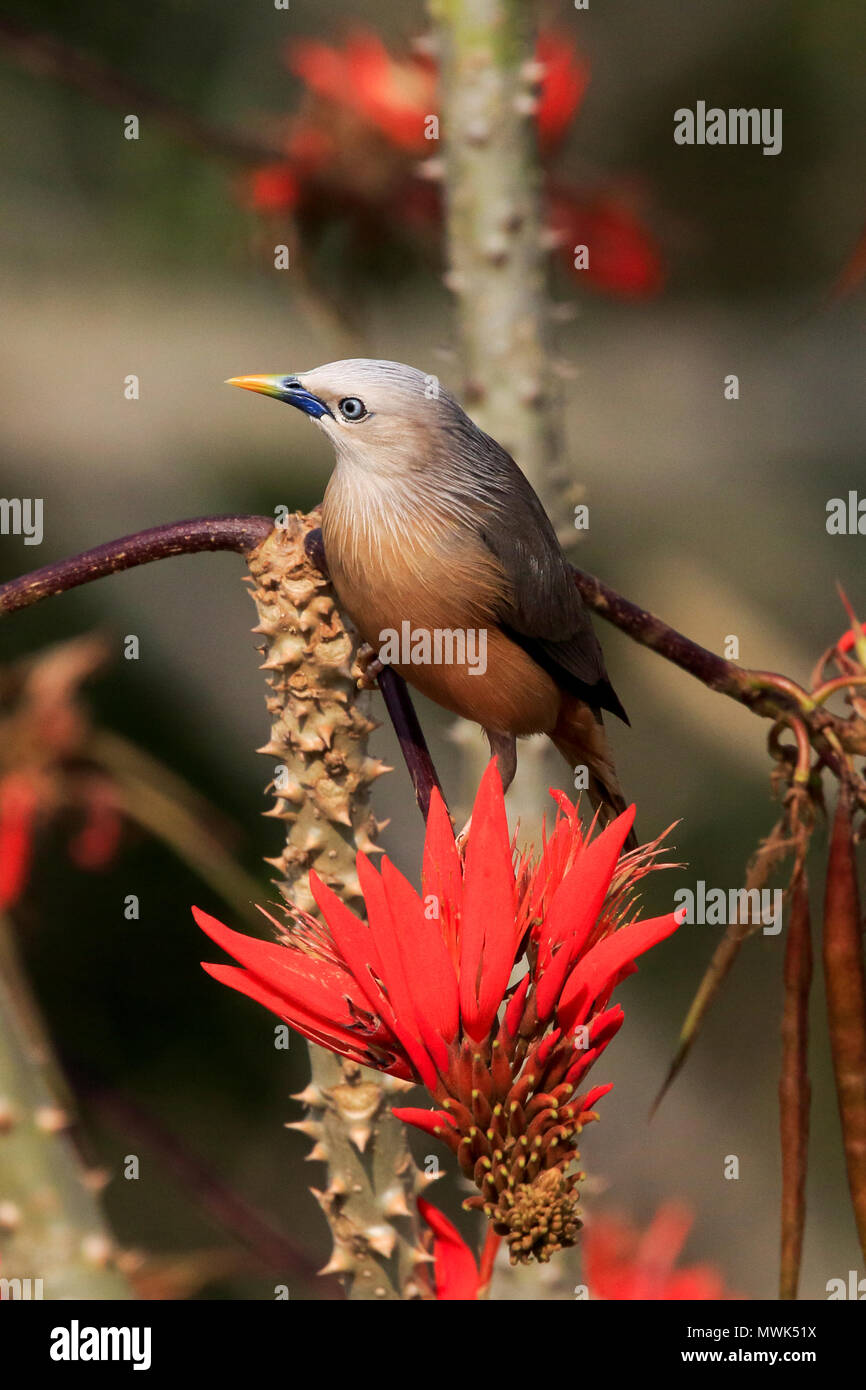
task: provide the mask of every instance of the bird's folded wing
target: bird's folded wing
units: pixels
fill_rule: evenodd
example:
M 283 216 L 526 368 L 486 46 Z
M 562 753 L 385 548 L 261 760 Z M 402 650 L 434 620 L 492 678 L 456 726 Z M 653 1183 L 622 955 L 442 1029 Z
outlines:
M 510 525 L 498 506 L 482 519 L 480 534 L 485 546 L 496 556 L 508 585 L 497 612 L 504 631 L 565 689 L 596 709 L 607 709 L 628 722 L 627 716 L 609 681 L 601 648 L 592 626 L 590 615 L 574 582 L 573 571 L 563 553 L 550 522 L 530 484 L 516 468 L 508 482 L 515 495 Z

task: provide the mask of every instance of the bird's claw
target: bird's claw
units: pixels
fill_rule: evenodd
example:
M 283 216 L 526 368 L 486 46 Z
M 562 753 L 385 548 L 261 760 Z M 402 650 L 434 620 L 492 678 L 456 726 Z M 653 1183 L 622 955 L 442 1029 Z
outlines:
M 359 689 L 375 689 L 378 677 L 386 665 L 379 658 L 377 653 L 371 645 L 364 643 L 358 649 L 352 669 L 352 675 Z
M 472 823 L 472 817 L 471 815 L 462 828 L 455 836 L 455 840 L 458 851 L 462 857 L 465 854 Z

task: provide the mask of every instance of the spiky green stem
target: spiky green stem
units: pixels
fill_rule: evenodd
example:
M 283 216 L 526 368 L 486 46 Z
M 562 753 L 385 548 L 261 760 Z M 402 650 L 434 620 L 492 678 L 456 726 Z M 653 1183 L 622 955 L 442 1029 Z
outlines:
M 368 713 L 368 695 L 359 692 L 352 671 L 358 640 L 339 613 L 330 584 L 309 558 L 304 541 L 319 522 L 316 515 L 290 517 L 248 557 L 259 621 L 255 631 L 264 637 L 271 735 L 263 750 L 274 765 L 272 816 L 284 822 L 286 834 L 284 850 L 269 862 L 279 871 L 279 888 L 286 898 L 305 911 L 316 911 L 306 880 L 312 868 L 354 909 L 364 907 L 355 866 L 356 851 L 376 852 L 377 823 L 369 807 L 369 786 L 388 768 L 367 753 L 367 739 L 375 726 Z M 326 1182 L 315 1194 L 330 1225 L 335 1245 L 325 1271 L 345 1276 L 353 1299 L 392 1300 L 414 1296 L 414 1275 L 419 1261 L 428 1259 L 418 1245 L 414 1194 L 427 1183 L 410 1156 L 403 1127 L 390 1114 L 395 1092 L 405 1084 L 341 1061 L 319 1048 L 310 1047 L 312 1079 L 300 1098 L 306 1105 L 306 1117 L 293 1127 L 314 1140 L 310 1158 L 326 1164 Z
M 576 483 L 565 475 L 563 442 L 548 343 L 547 265 L 540 195 L 540 172 L 533 118 L 539 72 L 534 59 L 535 15 L 526 0 L 430 0 L 441 60 L 440 103 L 444 149 L 449 285 L 455 296 L 464 399 L 474 419 L 509 450 L 550 510 L 564 541 L 577 535 L 568 525 Z M 522 745 L 518 777 L 509 797 L 515 816 L 531 825 L 539 816 L 538 788 L 548 786 L 548 745 L 535 742 Z M 461 728 L 458 735 L 467 749 L 464 800 L 473 792 L 489 753 L 477 735 Z
M 0 917 L 0 1278 L 30 1282 L 29 1296 L 53 1300 L 131 1298 L 130 1288 L 113 1263 L 118 1253 L 99 1206 L 95 1176 L 88 1174 L 69 1136 L 74 1116 L 35 1000 L 25 979 L 9 921 Z M 27 1284 L 11 1285 L 11 1297 L 27 1296 Z M 33 1280 L 43 1281 L 38 1293 Z

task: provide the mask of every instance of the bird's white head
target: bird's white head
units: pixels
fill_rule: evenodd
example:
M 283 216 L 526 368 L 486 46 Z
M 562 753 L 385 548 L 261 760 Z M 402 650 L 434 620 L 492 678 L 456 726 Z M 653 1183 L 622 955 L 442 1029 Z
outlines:
M 389 476 L 428 469 L 450 452 L 447 441 L 458 424 L 474 429 L 457 403 L 439 384 L 438 378 L 407 365 L 391 361 L 359 358 L 342 360 L 290 375 L 238 377 L 228 383 L 271 396 L 304 412 L 331 439 L 339 464 Z

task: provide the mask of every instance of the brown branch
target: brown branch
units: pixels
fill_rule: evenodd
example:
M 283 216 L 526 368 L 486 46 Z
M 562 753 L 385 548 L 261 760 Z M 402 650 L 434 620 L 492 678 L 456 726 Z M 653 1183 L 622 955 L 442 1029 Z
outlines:
M 845 720 L 831 714 L 795 681 L 779 674 L 740 668 L 695 642 L 586 572 L 574 569 L 575 583 L 591 609 L 638 642 L 689 673 L 714 692 L 725 694 L 761 716 L 776 720 L 796 714 L 808 725 L 810 739 L 828 766 L 840 777 L 846 774 L 844 754 L 866 754 L 866 726 L 862 720 Z M 238 515 L 199 518 L 161 526 L 130 535 L 0 585 L 0 616 L 96 579 L 155 560 L 181 554 L 223 550 L 249 555 L 274 528 L 268 517 Z M 408 693 L 400 677 L 391 671 L 380 685 L 411 776 L 418 803 L 425 815 L 432 786 L 439 784 Z M 310 559 L 327 575 L 320 531 L 310 534 Z
M 866 755 L 866 723 L 861 720 L 846 720 L 833 715 L 815 701 L 812 694 L 788 677 L 773 672 L 741 668 L 690 639 L 652 614 L 626 599 L 594 576 L 574 568 L 575 583 L 590 608 L 636 641 L 691 675 L 711 690 L 728 696 L 758 715 L 777 720 L 797 715 L 808 727 L 811 742 L 831 770 L 841 779 L 849 771 L 840 750 L 850 754 Z
M 754 678 L 766 674 L 746 671 L 691 640 L 650 613 L 624 598 L 596 577 L 575 568 L 573 572 L 576 584 L 588 606 L 640 644 L 649 648 L 698 679 L 711 690 L 728 695 L 762 714 L 776 718 L 784 711 L 801 709 L 799 695 L 806 699 L 807 693 L 783 677 L 777 678 L 790 686 L 788 700 L 780 692 L 770 698 L 763 687 L 755 685 Z
M 848 785 L 842 784 L 834 820 L 825 888 L 823 934 L 823 956 L 828 1025 L 845 1154 L 848 1182 L 861 1249 L 866 1260 L 866 977 L 864 973 L 861 918 L 851 799 Z
M 194 151 L 236 163 L 263 164 L 285 160 L 286 154 L 279 146 L 239 131 L 212 125 L 191 115 L 180 106 L 99 60 L 50 35 L 35 33 L 16 21 L 2 16 L 0 20 L 0 49 L 21 67 L 35 76 L 52 78 L 63 82 L 106 106 L 112 106 L 129 113 L 149 117 Z
M 782 1046 L 782 1066 L 779 1085 L 781 1155 L 782 1167 L 780 1300 L 796 1300 L 799 1281 L 806 1211 L 806 1186 L 811 1088 L 808 1069 L 809 998 L 812 976 L 812 952 L 808 884 L 804 870 L 795 870 L 791 888 L 791 904 L 784 968 L 784 1004 L 781 1030 Z
M 0 586 L 0 615 L 12 612 L 97 579 L 147 563 L 181 554 L 226 550 L 248 555 L 263 541 L 273 528 L 273 520 L 266 517 L 238 515 L 197 518 L 159 526 L 123 537 L 72 557 L 49 565 Z
M 797 714 L 808 724 L 812 741 L 837 776 L 845 772 L 839 749 L 851 754 L 866 754 L 866 724 L 833 716 L 796 682 L 780 674 L 740 668 L 695 642 L 619 594 L 594 576 L 574 569 L 575 583 L 591 609 L 638 642 L 695 677 L 710 689 L 729 696 L 757 714 L 776 720 Z M 135 533 L 0 585 L 0 616 L 104 576 L 169 556 L 204 551 L 230 550 L 248 556 L 268 535 L 275 524 L 267 517 L 237 515 L 191 519 Z M 408 716 L 408 693 L 399 693 L 394 672 L 386 700 L 393 719 L 404 726 L 401 743 L 422 810 L 429 802 L 429 768 L 412 748 L 420 731 L 414 715 Z M 320 532 L 312 532 L 310 557 L 323 574 L 327 574 Z

